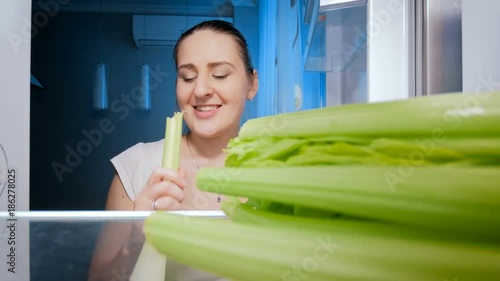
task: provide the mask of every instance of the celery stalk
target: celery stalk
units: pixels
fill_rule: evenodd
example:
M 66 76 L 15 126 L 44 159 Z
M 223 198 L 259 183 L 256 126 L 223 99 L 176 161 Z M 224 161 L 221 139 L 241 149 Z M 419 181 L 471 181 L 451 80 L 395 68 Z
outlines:
M 167 213 L 154 213 L 145 222 L 145 238 L 159 251 L 169 257 L 187 265 L 213 273 L 219 276 L 241 281 L 268 280 L 300 280 L 301 276 L 310 280 L 382 280 L 386 281 L 397 280 L 442 280 L 460 275 L 460 280 L 498 280 L 500 258 L 498 247 L 490 247 L 411 240 L 364 235 L 355 235 L 327 230 L 315 230 L 294 227 L 266 228 L 256 225 L 239 224 L 222 220 L 214 220 L 199 218 L 187 218 Z
M 500 116 L 500 93 L 490 93 L 470 94 L 456 93 L 451 94 L 421 97 L 405 100 L 365 104 L 354 104 L 295 112 L 253 119 L 246 122 L 242 127 L 238 136 L 241 140 L 268 137 L 321 137 L 328 136 L 357 137 L 394 137 L 424 135 L 430 137 L 435 135 L 458 136 L 500 136 L 500 127 L 498 123 Z
M 445 232 L 438 232 L 424 228 L 417 228 L 399 224 L 386 223 L 378 221 L 340 216 L 332 218 L 310 217 L 305 217 L 275 213 L 270 211 L 257 209 L 251 206 L 247 203 L 225 201 L 222 205 L 223 212 L 234 222 L 259 225 L 265 228 L 301 228 L 322 231 L 330 231 L 344 233 L 350 235 L 361 235 L 378 236 L 399 239 L 412 239 L 441 241 L 447 243 L 495 244 L 498 243 L 498 237 L 492 236 L 471 237 L 466 233 L 456 232 L 451 235 Z
M 369 147 L 379 153 L 389 156 L 395 156 L 408 159 L 416 157 L 433 161 L 437 163 L 442 163 L 466 160 L 473 160 L 479 163 L 485 163 L 491 165 L 496 165 L 500 164 L 500 138 L 488 138 L 471 136 L 469 137 L 448 138 L 438 141 L 433 141 L 430 139 L 395 139 L 379 138 L 375 139 L 370 143 Z
M 167 117 L 166 122 L 165 137 L 163 158 L 162 163 L 162 167 L 177 170 L 179 166 L 180 150 L 180 145 L 182 137 L 182 126 L 183 114 L 180 112 L 176 112 L 173 117 Z
M 207 168 L 200 170 L 197 176 L 197 187 L 202 190 L 236 196 L 255 198 L 293 205 L 297 205 L 362 217 L 444 230 L 449 232 L 462 231 L 476 235 L 496 235 L 500 229 L 500 190 L 497 185 L 500 180 L 500 174 L 496 168 L 484 167 L 410 167 L 406 170 L 396 167 L 370 166 L 309 166 L 303 167 L 257 168 Z
M 163 281 L 165 278 L 166 257 L 157 252 L 147 241 L 144 244 L 133 271 L 130 278 L 131 281 L 140 281 L 144 280 L 155 281 Z M 182 127 L 183 113 L 176 112 L 173 117 L 166 117 L 166 124 L 163 156 L 162 159 L 162 167 L 177 170 L 179 167 L 181 142 L 182 136 Z

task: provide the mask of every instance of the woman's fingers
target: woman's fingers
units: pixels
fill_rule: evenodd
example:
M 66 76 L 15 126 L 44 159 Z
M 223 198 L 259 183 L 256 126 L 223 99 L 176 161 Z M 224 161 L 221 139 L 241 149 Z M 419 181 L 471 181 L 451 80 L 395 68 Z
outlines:
M 177 210 L 181 209 L 181 202 L 171 196 L 163 196 L 156 199 L 155 210 Z
M 155 169 L 150 176 L 145 187 L 136 199 L 134 203 L 135 210 L 152 210 L 150 209 L 169 210 L 178 209 L 184 199 L 184 192 L 183 190 L 187 184 L 185 177 L 186 173 L 181 169 L 177 172 L 171 169 L 163 168 L 160 167 Z
M 157 198 L 165 196 L 169 196 L 180 202 L 184 201 L 184 193 L 183 189 L 174 183 L 169 181 L 164 181 L 157 183 L 150 187 L 148 192 L 151 198 Z
M 170 181 L 176 184 L 183 189 L 187 184 L 187 183 L 184 177 L 178 172 L 173 171 L 175 170 L 159 167 L 154 170 L 148 180 L 145 187 L 154 185 L 156 183 L 163 181 Z

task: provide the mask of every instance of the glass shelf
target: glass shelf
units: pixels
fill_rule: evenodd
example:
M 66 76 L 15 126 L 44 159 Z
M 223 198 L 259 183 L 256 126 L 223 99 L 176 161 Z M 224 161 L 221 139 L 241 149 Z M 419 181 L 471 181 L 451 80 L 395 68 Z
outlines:
M 18 270 L 29 265 L 29 275 L 25 272 L 16 272 L 17 277 L 13 275 L 14 280 L 50 281 L 57 280 L 87 280 L 89 267 L 99 235 L 107 224 L 124 225 L 145 220 L 152 212 L 129 211 L 32 211 L 30 212 L 16 212 L 14 217 L 9 217 L 8 212 L 0 212 L 0 225 L 7 226 L 14 221 L 16 227 L 15 234 L 16 244 L 17 266 Z M 222 278 L 182 265 L 167 258 L 165 280 L 223 280 Z M 204 217 L 212 219 L 226 219 L 225 214 L 221 211 L 177 211 L 172 213 L 192 217 Z M 8 228 L 2 227 L 7 230 L 3 232 L 0 240 L 2 257 L 7 250 L 6 245 L 10 234 Z M 117 271 L 114 278 L 118 281 L 128 280 L 128 276 L 121 276 L 122 272 Z M 4 273 L 3 271 L 1 275 L 3 280 Z

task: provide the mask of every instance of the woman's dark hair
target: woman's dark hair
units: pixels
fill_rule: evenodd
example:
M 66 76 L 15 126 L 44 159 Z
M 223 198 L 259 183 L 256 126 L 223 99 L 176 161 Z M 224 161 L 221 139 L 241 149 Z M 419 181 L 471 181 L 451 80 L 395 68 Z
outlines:
M 248 74 L 252 74 L 254 69 L 251 62 L 251 58 L 246 39 L 244 37 L 240 31 L 234 27 L 234 25 L 229 22 L 220 20 L 213 20 L 209 21 L 205 21 L 198 24 L 186 31 L 181 35 L 174 48 L 173 54 L 176 67 L 178 66 L 177 56 L 178 54 L 178 49 L 183 40 L 187 37 L 191 35 L 196 31 L 201 30 L 210 30 L 215 32 L 229 35 L 233 37 L 237 44 L 241 58 L 242 58 L 245 66 L 245 69 Z

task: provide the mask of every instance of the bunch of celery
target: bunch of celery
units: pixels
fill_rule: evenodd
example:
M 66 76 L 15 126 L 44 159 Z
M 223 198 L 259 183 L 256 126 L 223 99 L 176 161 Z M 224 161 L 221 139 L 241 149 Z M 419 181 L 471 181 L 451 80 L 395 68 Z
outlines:
M 226 168 L 202 168 L 197 177 L 198 189 L 231 196 L 249 198 L 245 204 L 235 200 L 225 202 L 223 208 L 232 222 L 222 221 L 186 220 L 163 214 L 154 215 L 146 221 L 146 237 L 160 251 L 184 263 L 237 280 L 500 280 L 500 161 L 500 93 L 466 95 L 457 93 L 374 104 L 357 104 L 291 113 L 250 120 L 242 128 L 238 137 L 231 141 L 227 150 Z

